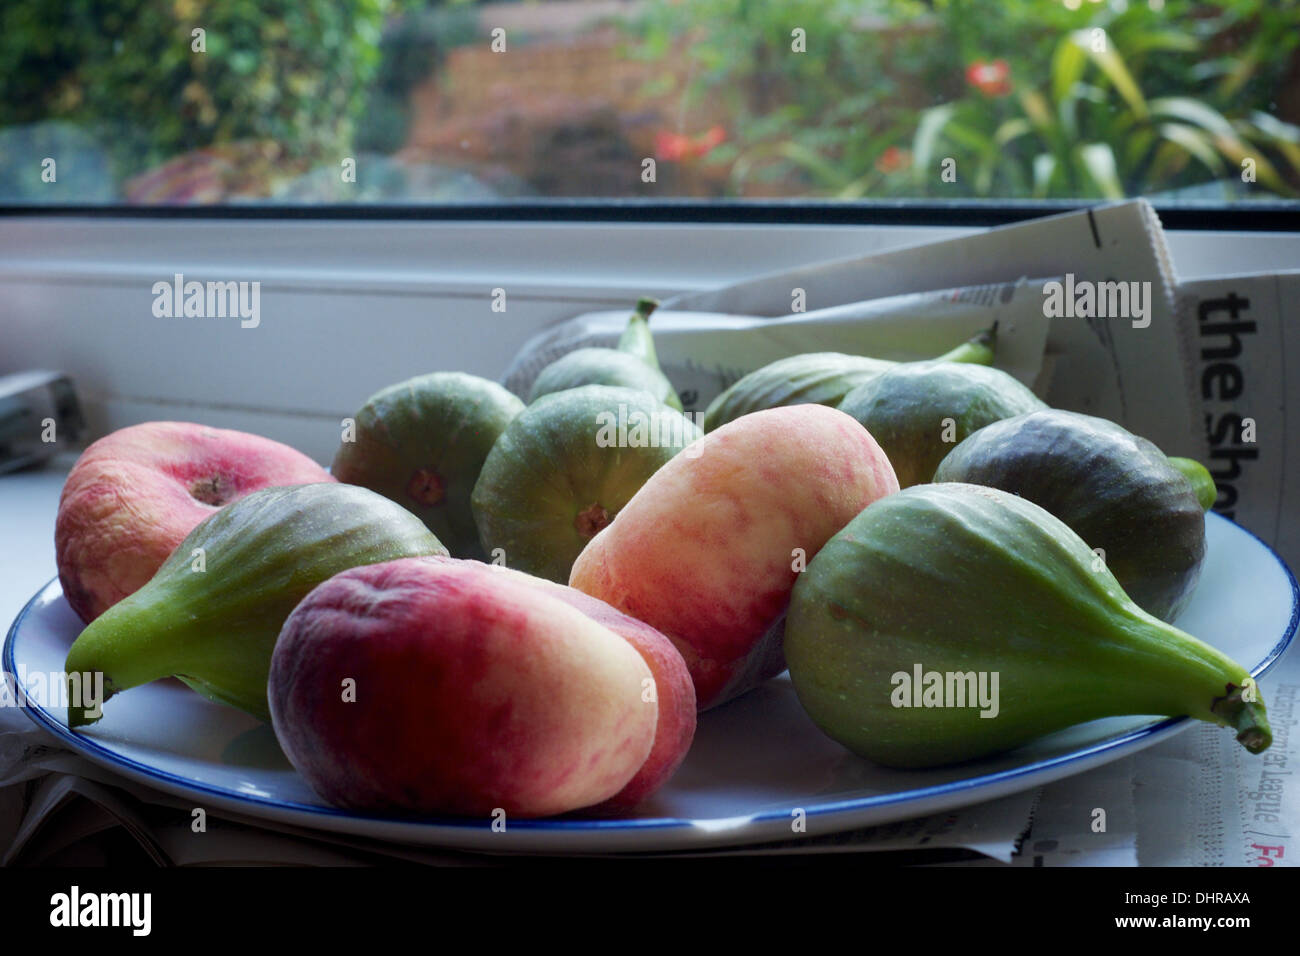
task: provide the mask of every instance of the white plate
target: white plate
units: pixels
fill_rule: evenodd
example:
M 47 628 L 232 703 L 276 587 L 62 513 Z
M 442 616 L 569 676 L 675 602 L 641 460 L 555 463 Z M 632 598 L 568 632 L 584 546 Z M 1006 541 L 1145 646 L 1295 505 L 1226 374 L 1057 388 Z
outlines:
M 207 701 L 173 680 L 125 691 L 105 706 L 103 719 L 80 734 L 68 731 L 65 713 L 27 701 L 27 714 L 74 750 L 120 774 L 207 807 L 219 807 L 251 817 L 405 843 L 502 852 L 603 852 L 680 850 L 790 839 L 795 809 L 804 810 L 808 836 L 920 816 L 1025 790 L 1133 753 L 1189 727 L 1189 719 L 1112 718 L 1070 728 L 998 758 L 926 772 L 897 772 L 874 767 L 823 736 L 802 712 L 786 675 L 701 718 L 695 744 L 675 778 L 637 816 L 614 821 L 573 818 L 507 822 L 506 832 L 492 832 L 489 820 L 443 818 L 412 820 L 359 815 L 337 810 L 321 802 L 282 756 L 271 728 L 240 712 Z M 1208 553 L 1200 584 L 1178 625 L 1223 650 L 1259 676 L 1275 662 L 1295 633 L 1300 610 L 1294 577 L 1266 545 L 1235 524 L 1212 513 L 1207 520 Z M 81 625 L 54 580 L 32 599 L 15 621 L 3 650 L 4 669 L 11 674 L 58 674 Z

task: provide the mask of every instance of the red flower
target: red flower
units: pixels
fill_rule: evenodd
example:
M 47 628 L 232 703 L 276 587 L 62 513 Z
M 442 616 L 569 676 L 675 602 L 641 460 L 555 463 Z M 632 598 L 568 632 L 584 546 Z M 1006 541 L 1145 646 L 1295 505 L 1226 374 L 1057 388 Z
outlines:
M 663 131 L 658 131 L 655 135 L 655 152 L 658 159 L 675 161 L 683 158 L 689 145 L 689 138 L 680 134 Z
M 697 159 L 705 155 L 727 138 L 722 126 L 715 125 L 703 133 L 693 137 L 666 131 L 657 132 L 655 139 L 655 152 L 659 159 L 673 161 Z
M 966 80 L 987 96 L 1007 96 L 1012 90 L 1009 65 L 1005 60 L 999 59 L 990 62 L 984 61 L 976 61 L 969 65 L 966 72 Z
M 726 134 L 724 128 L 719 125 L 714 125 L 699 138 L 698 144 L 702 151 L 700 156 L 708 152 L 726 140 Z
M 874 163 L 876 170 L 884 174 L 892 173 L 907 168 L 911 162 L 911 155 L 909 151 L 895 146 L 890 146 L 882 152 Z

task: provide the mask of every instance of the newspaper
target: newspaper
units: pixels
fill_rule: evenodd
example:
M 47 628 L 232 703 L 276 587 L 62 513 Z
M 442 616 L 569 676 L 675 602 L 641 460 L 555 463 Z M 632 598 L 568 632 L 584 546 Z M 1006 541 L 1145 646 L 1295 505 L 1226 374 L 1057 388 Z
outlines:
M 405 845 L 288 825 L 212 809 L 206 811 L 197 829 L 192 803 L 140 785 L 47 742 L 47 738 L 15 710 L 0 710 L 0 790 L 15 805 L 0 805 L 0 865 L 89 865 L 87 845 L 116 832 L 127 835 L 139 846 L 141 855 L 159 865 L 270 865 L 337 866 L 397 861 L 445 865 L 481 865 L 501 862 L 509 853 L 488 854 Z M 1030 790 L 981 804 L 885 825 L 779 843 L 670 854 L 643 853 L 638 856 L 712 856 L 837 852 L 913 852 L 920 860 L 936 851 L 953 850 L 1009 863 L 1025 837 L 1037 791 Z
M 1216 510 L 1254 532 L 1278 551 L 1293 569 L 1300 567 L 1300 500 L 1296 479 L 1300 474 L 1300 441 L 1288 441 L 1287 408 L 1300 408 L 1300 329 L 1286 335 L 1287 318 L 1300 300 L 1300 270 L 1280 273 L 1214 277 L 1181 283 L 1177 289 L 1178 327 L 1188 345 L 1189 376 L 1187 400 L 1201 420 L 1207 447 L 1205 461 L 1220 488 Z
M 1139 758 L 1129 756 L 1086 772 L 1041 787 L 1030 826 L 1011 860 L 1001 861 L 988 857 L 956 863 L 965 866 L 987 866 L 1005 862 L 1017 867 L 1134 866 L 1139 864 L 1136 794 L 1133 779 Z
M 1044 280 L 1020 280 L 892 296 L 774 317 L 691 311 L 665 305 L 652 315 L 658 361 L 679 392 L 685 411 L 702 411 L 713 397 L 746 373 L 777 359 L 804 352 L 844 352 L 905 361 L 932 358 L 997 325 L 996 365 L 1031 387 L 1040 380 L 1049 324 L 1042 311 Z M 591 312 L 539 335 L 525 346 L 503 379 L 508 388 L 526 398 L 538 373 L 555 359 L 576 347 L 614 346 L 629 317 L 627 311 Z
M 1173 268 L 1156 215 L 1147 201 L 1137 200 L 1025 222 L 954 239 L 796 269 L 666 301 L 651 319 L 661 363 L 692 409 L 701 409 L 740 375 L 786 355 L 812 351 L 841 351 L 898 359 L 930 358 L 957 344 L 962 338 L 998 321 L 998 365 L 1033 387 L 1050 405 L 1107 417 L 1154 441 L 1169 453 L 1201 458 L 1207 448 L 1197 412 L 1190 403 L 1191 354 L 1175 314 Z M 525 346 L 502 380 L 522 395 L 545 364 L 572 348 L 613 344 L 628 314 L 607 311 L 586 314 L 541 334 Z M 1120 304 L 1106 297 L 1105 306 L 1123 305 L 1123 315 L 1079 314 L 1108 308 L 1072 309 L 1057 317 L 1046 314 L 1051 283 L 1062 285 L 1060 299 L 1075 304 L 1074 290 L 1141 291 L 1142 315 L 1135 315 L 1137 295 Z M 791 313 L 800 304 L 811 311 Z

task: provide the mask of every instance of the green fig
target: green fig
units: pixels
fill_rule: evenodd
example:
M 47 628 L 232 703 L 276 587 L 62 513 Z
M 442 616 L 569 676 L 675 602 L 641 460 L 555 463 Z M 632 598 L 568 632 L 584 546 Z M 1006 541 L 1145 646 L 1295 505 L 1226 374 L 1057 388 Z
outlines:
M 900 364 L 851 391 L 840 404 L 839 409 L 859 421 L 879 443 L 894 466 L 901 489 L 931 480 L 938 465 L 954 446 L 979 429 L 1001 419 L 1048 408 L 1032 391 L 1005 371 L 980 365 L 929 361 Z
M 355 417 L 355 434 L 344 438 L 333 460 L 332 473 L 339 481 L 368 488 L 400 504 L 421 519 L 455 557 L 484 559 L 469 500 L 484 461 L 501 432 L 524 408 L 524 402 L 495 382 L 460 372 L 439 372 L 419 376 L 386 388 L 371 396 Z
M 1057 409 L 1046 409 L 998 421 L 977 430 L 950 451 L 933 474 L 935 482 L 960 482 L 998 488 L 1032 501 L 1066 523 L 1105 562 L 1129 597 L 1148 613 L 1172 623 L 1194 593 L 1206 551 L 1204 513 L 1192 486 L 1157 446 L 1106 419 Z
M 618 512 L 659 468 L 703 434 L 689 418 L 640 390 L 592 384 L 543 396 L 511 423 L 489 454 L 471 499 L 483 546 L 494 561 L 560 583 L 567 583 L 572 565 L 587 543 L 616 517 Z
M 655 299 L 641 298 L 621 337 L 617 349 L 601 348 L 584 348 L 568 353 L 544 368 L 535 381 L 529 396 L 530 404 L 547 394 L 588 385 L 601 385 L 642 389 L 677 411 L 682 411 L 682 405 L 675 389 L 660 368 L 647 320 L 658 304 Z
M 68 653 L 65 668 L 68 674 L 103 672 L 103 701 L 69 706 L 69 724 L 72 728 L 99 720 L 101 704 L 121 691 L 166 677 L 177 677 L 204 697 L 239 708 L 270 722 L 267 687 L 272 652 L 283 623 L 300 600 L 317 585 L 347 568 L 405 557 L 448 554 L 419 519 L 391 501 L 364 488 L 331 482 L 261 489 L 221 509 L 199 524 L 143 587 L 110 608 L 82 631 Z
M 743 376 L 713 400 L 704 413 L 703 426 L 707 433 L 743 415 L 770 408 L 801 404 L 819 404 L 837 408 L 848 393 L 904 362 L 833 352 L 799 354 L 775 361 Z M 985 365 L 992 365 L 996 338 L 996 324 L 932 361 Z
M 1265 709 L 1251 674 L 1220 651 L 1139 609 L 1124 593 L 1114 577 L 1069 527 L 1035 504 L 994 488 L 941 482 L 906 489 L 872 503 L 821 549 L 795 583 L 783 642 L 790 675 L 801 704 L 822 731 L 863 757 L 890 767 L 921 768 L 975 759 L 1014 748 L 1042 735 L 1097 718 L 1126 715 L 1188 716 L 1232 728 L 1248 751 L 1258 754 L 1272 742 Z

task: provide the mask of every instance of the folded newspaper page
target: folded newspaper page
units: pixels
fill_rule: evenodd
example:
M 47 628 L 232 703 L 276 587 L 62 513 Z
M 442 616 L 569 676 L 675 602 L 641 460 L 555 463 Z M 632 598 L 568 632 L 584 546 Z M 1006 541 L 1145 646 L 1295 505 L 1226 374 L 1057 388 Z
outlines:
M 961 866 L 996 866 L 1000 862 L 1019 867 L 1130 866 L 1139 864 L 1136 795 L 1133 779 L 1135 768 L 1143 757 L 1130 756 L 1044 786 L 1039 792 L 1030 827 L 1010 860 L 998 861 L 990 857 L 956 863 Z
M 1049 324 L 1041 309 L 1044 281 L 1021 280 L 854 301 L 810 312 L 770 317 L 690 311 L 664 306 L 651 319 L 659 362 L 679 391 L 685 410 L 701 412 L 712 398 L 741 376 L 776 359 L 804 352 L 838 351 L 906 361 L 933 358 L 997 324 L 997 365 L 1031 387 L 1039 380 Z M 628 318 L 628 312 L 606 311 L 586 314 L 542 334 L 527 345 L 503 379 L 508 388 L 526 397 L 538 373 L 549 363 L 577 347 L 614 345 Z
M 1287 340 L 1287 319 L 1300 299 L 1299 271 L 1216 277 L 1180 283 L 1177 289 L 1177 316 L 1190 364 L 1188 402 L 1200 418 L 1209 456 L 1204 459 L 1220 490 L 1216 510 L 1250 530 L 1274 547 L 1293 569 L 1300 568 L 1300 498 L 1296 486 L 1300 470 L 1300 441 L 1289 441 L 1288 407 L 1300 413 L 1300 329 L 1292 329 Z
M 934 357 L 999 318 L 999 365 L 1034 387 L 1052 405 L 1110 418 L 1157 443 L 1169 453 L 1200 457 L 1205 446 L 1198 417 L 1187 402 L 1190 360 L 1175 317 L 1173 269 L 1156 215 L 1147 201 L 1137 200 L 1020 223 L 954 239 L 797 269 L 667 300 L 650 320 L 665 372 L 698 410 L 739 375 L 786 355 L 812 351 L 839 351 L 902 359 Z M 510 389 L 524 393 L 539 370 L 564 351 L 595 344 L 611 344 L 626 321 L 626 313 L 603 312 L 584 315 L 545 332 L 526 345 L 503 379 Z

